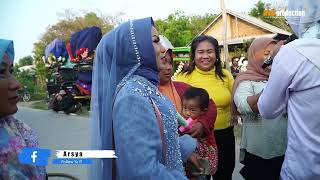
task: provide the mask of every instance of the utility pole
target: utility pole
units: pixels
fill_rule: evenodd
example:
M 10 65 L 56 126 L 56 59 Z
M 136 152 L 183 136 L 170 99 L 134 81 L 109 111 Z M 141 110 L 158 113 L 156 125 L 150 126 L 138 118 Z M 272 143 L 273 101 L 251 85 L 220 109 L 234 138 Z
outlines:
M 222 31 L 223 37 L 223 43 L 224 57 L 226 68 L 227 70 L 231 71 L 229 61 L 228 49 L 227 38 L 227 17 L 225 5 L 224 0 L 220 0 L 222 16 L 222 20 L 223 20 L 224 27 Z

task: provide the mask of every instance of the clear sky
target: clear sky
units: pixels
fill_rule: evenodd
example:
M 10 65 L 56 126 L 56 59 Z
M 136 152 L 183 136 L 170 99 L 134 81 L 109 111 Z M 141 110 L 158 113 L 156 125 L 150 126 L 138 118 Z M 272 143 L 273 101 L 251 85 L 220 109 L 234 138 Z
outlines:
M 220 11 L 220 0 L 50 0 L 1 0 L 0 13 L 0 21 L 1 25 L 0 32 L 0 38 L 10 39 L 14 40 L 16 56 L 16 60 L 27 55 L 32 55 L 33 43 L 37 42 L 48 26 L 54 24 L 61 18 L 59 14 L 63 13 L 66 9 L 94 11 L 99 11 L 107 15 L 114 15 L 120 12 L 125 13 L 124 19 L 130 19 L 141 18 L 151 16 L 155 19 L 165 18 L 176 10 L 180 10 L 188 14 L 192 14 L 201 15 L 207 13 L 214 13 L 218 14 Z M 259 0 L 225 0 L 226 8 L 240 12 L 248 12 Z M 265 0 L 266 2 L 270 2 L 270 0 Z

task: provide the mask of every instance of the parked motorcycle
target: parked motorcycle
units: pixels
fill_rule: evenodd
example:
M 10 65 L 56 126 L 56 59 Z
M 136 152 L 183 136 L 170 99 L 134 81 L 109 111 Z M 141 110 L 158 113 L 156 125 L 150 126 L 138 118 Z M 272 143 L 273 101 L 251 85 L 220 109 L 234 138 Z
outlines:
M 19 96 L 20 100 L 25 101 L 23 102 L 27 102 L 31 100 L 31 95 L 29 91 L 28 90 L 27 86 L 24 86 L 23 89 L 19 90 Z

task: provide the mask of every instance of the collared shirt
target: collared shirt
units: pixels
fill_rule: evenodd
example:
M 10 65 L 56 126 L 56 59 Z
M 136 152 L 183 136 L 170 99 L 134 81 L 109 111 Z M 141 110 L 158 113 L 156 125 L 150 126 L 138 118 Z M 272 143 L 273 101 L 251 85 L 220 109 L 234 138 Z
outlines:
M 281 176 L 283 180 L 316 180 L 320 179 L 320 93 L 320 70 L 306 58 L 307 56 L 295 50 L 290 43 L 282 47 L 275 58 L 269 80 L 258 102 L 258 106 L 261 116 L 267 119 L 271 119 L 276 117 L 287 109 L 288 115 L 288 146 L 286 151 L 284 163 L 282 167 Z M 315 50 L 308 53 L 318 54 L 320 49 L 313 48 Z M 308 39 L 303 40 L 308 42 Z

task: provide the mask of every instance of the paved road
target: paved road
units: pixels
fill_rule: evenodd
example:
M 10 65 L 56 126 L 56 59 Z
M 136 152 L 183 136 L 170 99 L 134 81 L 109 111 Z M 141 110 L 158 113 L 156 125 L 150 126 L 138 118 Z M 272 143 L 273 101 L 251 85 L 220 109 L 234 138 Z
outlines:
M 24 107 L 19 107 L 19 111 L 16 115 L 16 117 L 25 122 L 36 131 L 39 137 L 40 145 L 41 147 L 46 148 L 53 150 L 59 150 L 68 149 L 72 150 L 81 149 L 89 149 L 89 130 L 88 132 L 89 119 L 87 118 L 76 116 L 67 116 L 63 114 L 59 114 L 51 111 L 37 110 Z M 87 170 L 86 169 L 87 165 L 53 165 L 49 160 L 49 165 L 46 170 L 50 173 L 67 173 L 75 176 L 82 180 L 86 179 Z
M 51 111 L 37 110 L 24 107 L 19 107 L 19 111 L 16 115 L 17 118 L 24 121 L 31 127 L 36 131 L 39 137 L 41 147 L 48 148 L 52 150 L 67 149 L 73 150 L 78 149 L 89 149 L 89 119 L 87 118 L 76 116 L 68 116 L 63 114 L 59 114 Z M 48 173 L 67 173 L 75 176 L 82 180 L 87 179 L 87 165 L 53 165 L 50 160 L 47 169 Z M 236 163 L 236 168 L 233 175 L 233 180 L 242 180 L 241 176 L 238 173 L 241 167 L 240 163 Z M 239 152 L 238 148 L 235 152 Z

